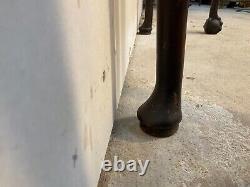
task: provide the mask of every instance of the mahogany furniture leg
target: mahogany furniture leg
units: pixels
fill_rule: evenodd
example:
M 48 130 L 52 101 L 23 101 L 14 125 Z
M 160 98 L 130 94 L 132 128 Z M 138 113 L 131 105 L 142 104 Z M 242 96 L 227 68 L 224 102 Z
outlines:
M 158 0 L 157 9 L 157 57 L 156 84 L 153 92 L 149 99 L 138 109 L 137 116 L 140 121 L 140 125 L 143 131 L 150 135 L 158 137 L 167 137 L 173 135 L 177 130 L 182 119 L 181 102 L 181 94 L 183 73 L 184 59 L 186 35 L 187 18 L 189 1 L 185 0 Z
M 145 13 L 145 18 L 143 23 L 139 29 L 139 33 L 137 34 L 144 35 L 150 35 L 152 30 L 152 26 L 153 14 L 153 0 L 146 0 Z
M 222 27 L 223 23 L 221 19 L 218 15 L 219 0 L 212 0 L 211 5 L 209 16 L 209 17 L 206 21 L 204 25 L 204 30 L 206 34 L 215 34 L 219 33 L 222 29 Z

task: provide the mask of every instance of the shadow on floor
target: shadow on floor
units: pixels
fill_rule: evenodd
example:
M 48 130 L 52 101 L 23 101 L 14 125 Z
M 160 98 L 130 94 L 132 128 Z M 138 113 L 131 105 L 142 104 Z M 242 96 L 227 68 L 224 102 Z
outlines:
M 113 139 L 117 139 L 125 141 L 138 143 L 139 142 L 149 142 L 157 139 L 144 133 L 141 129 L 139 123 L 140 123 L 136 116 L 130 116 L 132 117 L 127 117 L 118 119 L 115 121 L 114 126 L 112 133 L 112 135 Z
M 187 34 L 202 35 L 200 34 L 205 35 L 205 32 L 203 31 L 199 31 L 189 30 L 191 31 L 187 31 Z

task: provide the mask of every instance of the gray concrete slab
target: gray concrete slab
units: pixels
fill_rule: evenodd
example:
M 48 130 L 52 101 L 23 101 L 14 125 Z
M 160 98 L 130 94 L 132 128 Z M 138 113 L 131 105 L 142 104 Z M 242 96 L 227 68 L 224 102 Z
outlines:
M 125 161 L 133 159 L 151 160 L 145 176 L 141 177 L 138 173 L 122 172 L 103 172 L 100 179 L 99 186 L 140 186 L 178 187 L 183 186 L 220 187 L 243 186 L 250 186 L 250 66 L 250 14 L 244 13 L 238 13 L 232 10 L 221 10 L 220 14 L 224 22 L 223 31 L 217 35 L 205 35 L 202 28 L 208 14 L 208 7 L 193 7 L 189 10 L 185 67 L 183 83 L 183 118 L 178 133 L 171 137 L 163 139 L 159 139 L 148 136 L 141 131 L 136 116 L 137 109 L 150 95 L 154 86 L 155 78 L 155 53 L 156 33 L 155 28 L 151 36 L 138 36 L 134 53 L 128 71 L 113 130 L 107 153 L 106 159 L 113 160 L 115 155 Z

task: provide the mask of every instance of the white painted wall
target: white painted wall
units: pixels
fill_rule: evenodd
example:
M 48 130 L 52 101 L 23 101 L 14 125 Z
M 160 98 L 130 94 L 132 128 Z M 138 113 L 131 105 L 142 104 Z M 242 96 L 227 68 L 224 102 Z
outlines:
M 139 25 L 142 13 L 143 9 L 143 0 L 138 0 L 137 3 L 137 27 L 139 30 L 139 26 L 141 25 Z
M 113 20 L 115 15 L 113 2 L 108 0 L 63 0 L 9 0 L 0 2 L 0 134 L 0 187 L 71 187 L 96 186 L 99 178 L 101 162 L 105 154 L 113 122 L 113 114 L 121 87 L 117 93 L 117 76 L 124 80 L 129 54 L 135 38 L 137 14 L 137 5 L 130 0 L 121 9 L 123 17 L 117 22 Z M 116 26 L 118 22 L 123 30 L 118 31 Z M 122 68 L 121 72 L 116 71 L 118 63 Z M 116 50 L 117 42 L 121 47 Z M 119 58 L 114 54 L 119 53 Z M 122 87 L 121 81 L 118 86 Z
M 125 78 L 129 61 L 131 55 L 133 50 L 136 37 L 137 30 L 139 25 L 139 19 L 141 15 L 142 7 L 142 1 L 144 0 L 133 1 L 135 0 L 113 0 L 115 5 L 114 12 L 115 10 L 115 16 L 114 27 L 116 39 L 115 40 L 116 72 L 116 101 L 119 101 L 120 96 Z

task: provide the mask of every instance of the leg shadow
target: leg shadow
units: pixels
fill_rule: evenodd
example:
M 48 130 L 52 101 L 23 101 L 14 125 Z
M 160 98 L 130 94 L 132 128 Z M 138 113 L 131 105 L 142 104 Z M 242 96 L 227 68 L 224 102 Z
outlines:
M 130 116 L 132 117 L 121 118 L 116 120 L 114 124 L 114 127 L 112 131 L 112 138 L 130 142 L 138 143 L 139 142 L 149 142 L 157 139 L 144 133 L 141 129 L 139 123 L 140 123 L 136 116 Z

